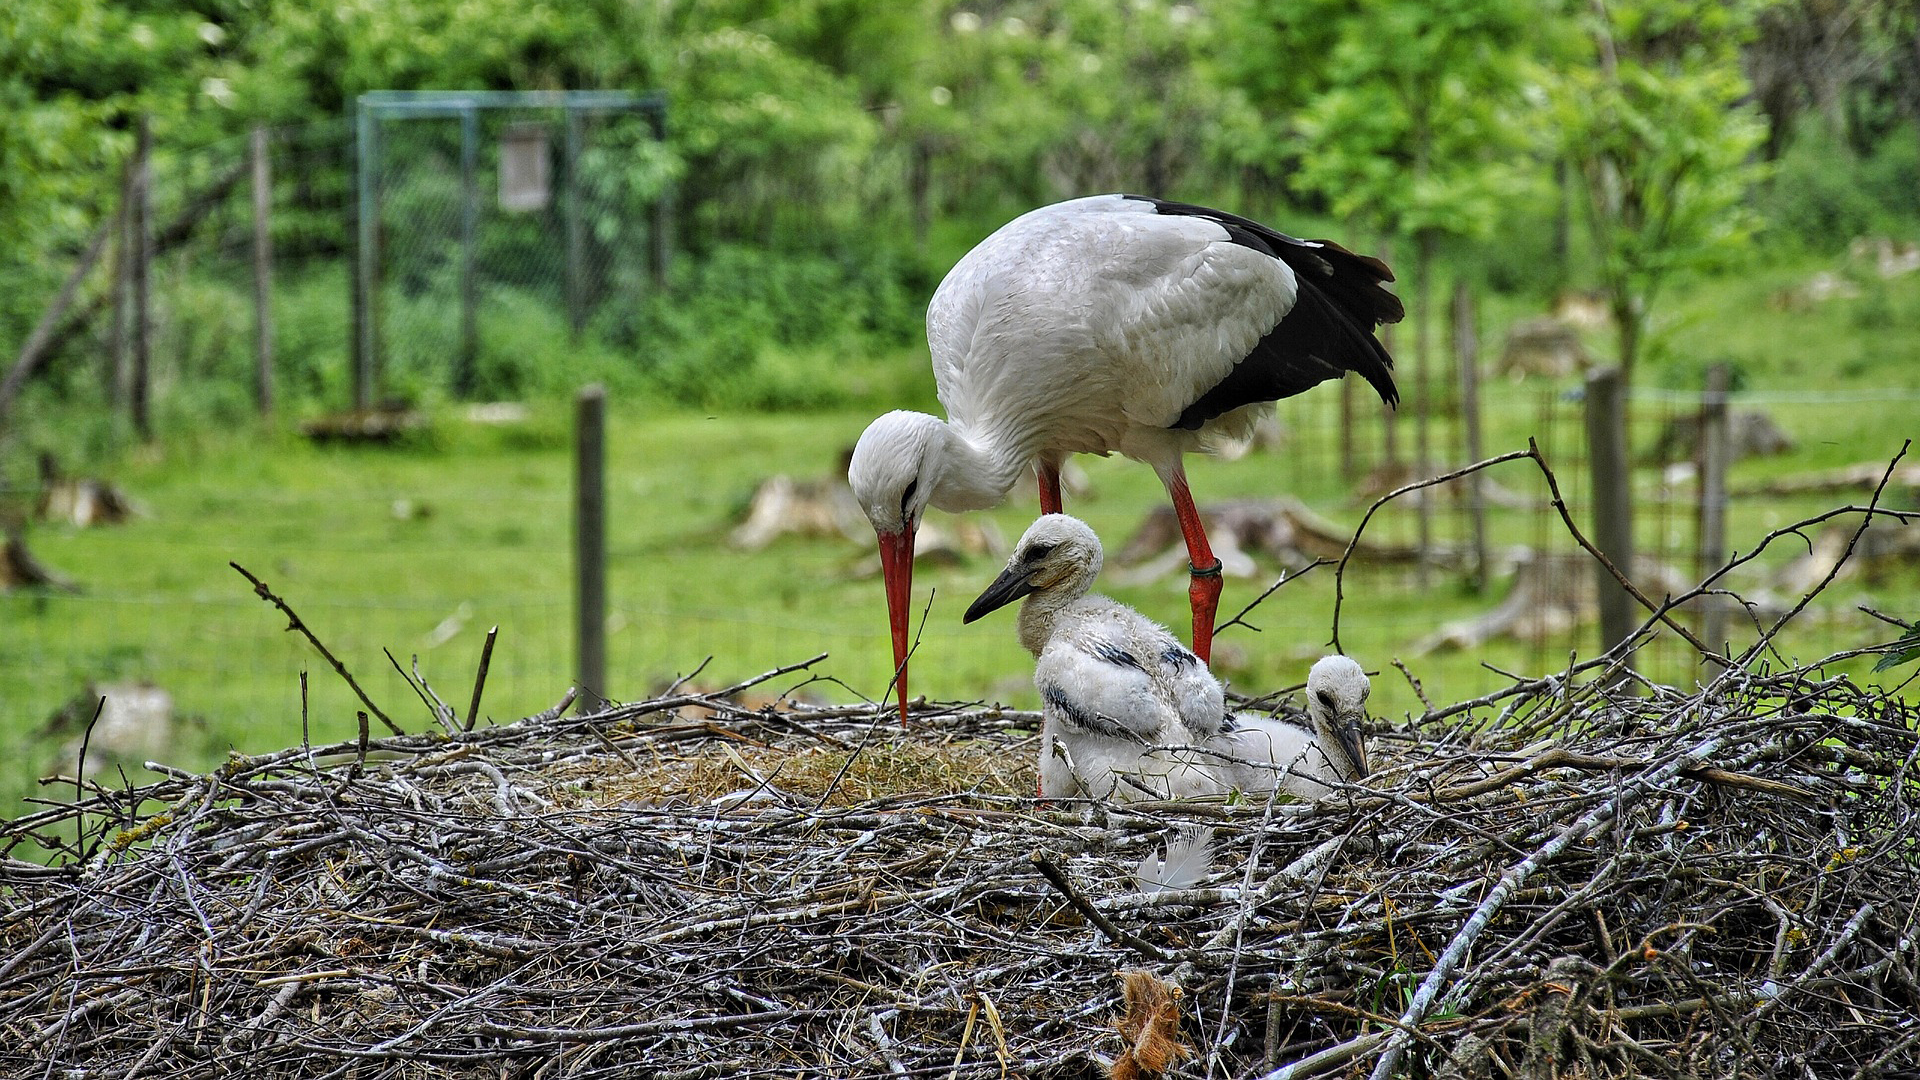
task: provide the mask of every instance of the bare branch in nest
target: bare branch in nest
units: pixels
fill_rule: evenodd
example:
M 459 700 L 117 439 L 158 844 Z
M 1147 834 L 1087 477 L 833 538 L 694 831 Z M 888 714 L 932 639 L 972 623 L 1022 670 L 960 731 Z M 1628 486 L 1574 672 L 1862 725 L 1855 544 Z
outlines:
M 289 620 L 288 630 L 298 630 L 347 683 L 371 713 L 397 735 L 405 734 L 370 698 L 345 667 L 284 600 L 272 592 L 264 582 L 236 562 L 228 563 L 252 584 L 257 595 L 277 607 Z

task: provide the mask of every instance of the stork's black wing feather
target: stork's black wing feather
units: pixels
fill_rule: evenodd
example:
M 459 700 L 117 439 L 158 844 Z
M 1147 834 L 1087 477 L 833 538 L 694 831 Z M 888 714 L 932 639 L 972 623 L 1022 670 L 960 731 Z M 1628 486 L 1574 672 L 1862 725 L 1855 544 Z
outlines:
M 1381 260 L 1353 253 L 1330 240 L 1301 241 L 1249 219 L 1198 205 L 1127 196 L 1150 204 L 1161 214 L 1202 217 L 1222 225 L 1232 242 L 1282 260 L 1294 273 L 1299 289 L 1294 306 L 1224 380 L 1187 407 L 1173 426 L 1191 430 L 1224 413 L 1244 405 L 1288 397 L 1353 370 L 1367 380 L 1390 406 L 1399 397 L 1392 376 L 1392 359 L 1373 333 L 1375 326 L 1399 321 L 1405 314 L 1400 299 L 1382 286 L 1395 278 Z

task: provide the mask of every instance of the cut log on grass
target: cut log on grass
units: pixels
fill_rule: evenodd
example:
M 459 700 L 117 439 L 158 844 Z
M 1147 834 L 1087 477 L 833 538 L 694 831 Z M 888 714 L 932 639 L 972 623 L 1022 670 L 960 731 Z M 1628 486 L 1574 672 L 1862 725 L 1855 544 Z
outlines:
M 35 505 L 35 517 L 42 522 L 58 522 L 80 528 L 123 523 L 140 512 L 137 506 L 110 481 L 89 477 L 69 477 L 62 475 L 57 462 L 51 453 L 42 453 L 40 460 L 41 490 Z
M 1833 580 L 1843 580 L 1864 573 L 1870 581 L 1876 581 L 1890 569 L 1920 564 L 1920 521 L 1903 522 L 1893 518 L 1877 518 L 1869 523 L 1856 542 L 1854 526 L 1831 526 L 1815 535 L 1806 553 L 1800 555 L 1775 575 L 1774 586 L 1788 594 L 1804 593 L 1832 574 Z
M 1501 356 L 1495 369 L 1499 375 L 1520 379 L 1535 376 L 1551 379 L 1562 378 L 1582 372 L 1592 366 L 1592 361 L 1574 326 L 1552 315 L 1520 320 L 1509 327 Z
M 399 407 L 330 414 L 304 421 L 300 425 L 301 433 L 315 443 L 370 444 L 391 444 L 427 428 L 430 421 L 423 412 Z
M 843 475 L 800 480 L 783 474 L 769 477 L 756 488 L 743 521 L 729 535 L 729 543 L 736 548 L 756 552 L 785 534 L 812 537 L 841 537 L 861 543 L 868 526 Z
M 1248 500 L 1211 504 L 1199 510 L 1223 574 L 1244 579 L 1260 573 L 1255 555 L 1289 565 L 1342 557 L 1353 533 L 1316 513 L 1294 498 L 1267 500 Z M 1115 557 L 1116 566 L 1123 568 L 1116 578 L 1119 583 L 1143 583 L 1186 568 L 1187 552 L 1173 508 L 1161 505 L 1149 513 Z M 1363 541 L 1354 558 L 1374 564 L 1409 564 L 1418 556 L 1415 547 Z M 1435 556 L 1444 565 L 1459 554 L 1443 545 L 1435 546 Z
M 38 733 L 47 740 L 59 740 L 51 765 L 56 773 L 70 774 L 85 751 L 84 778 L 97 778 L 101 771 L 117 763 L 133 772 L 147 760 L 178 760 L 174 700 L 166 689 L 144 682 L 95 683 L 55 711 Z
M 1791 451 L 1796 444 L 1774 421 L 1768 412 L 1756 409 L 1732 410 L 1727 417 L 1727 438 L 1732 461 L 1755 456 L 1774 456 Z M 1672 417 L 1663 427 L 1652 451 L 1652 460 L 1660 462 L 1693 460 L 1698 457 L 1701 421 L 1699 413 L 1687 413 Z M 1881 463 L 1874 474 L 1873 482 L 1877 482 L 1886 469 Z
M 1873 491 L 1888 475 L 1887 463 L 1870 461 L 1817 472 L 1778 477 L 1736 488 L 1732 493 L 1735 498 L 1762 496 L 1771 497 L 1810 494 L 1826 494 L 1845 491 Z M 1887 482 L 1889 489 L 1905 488 L 1920 492 L 1920 464 L 1909 464 L 1896 467 Z
M 1591 557 L 1583 553 L 1542 553 L 1522 550 L 1514 559 L 1514 577 L 1507 593 L 1497 606 L 1480 615 L 1448 623 L 1411 646 L 1412 655 L 1424 655 L 1438 651 L 1474 649 L 1495 638 L 1509 638 L 1532 644 L 1555 640 L 1592 621 L 1597 615 Z M 1649 558 L 1636 558 L 1634 580 L 1653 595 L 1678 593 L 1689 585 L 1678 572 Z
M 4 548 L 0 548 L 0 592 L 38 589 L 77 594 L 82 590 L 73 580 L 47 567 L 36 558 L 27 547 L 24 529 L 9 525 L 5 530 Z

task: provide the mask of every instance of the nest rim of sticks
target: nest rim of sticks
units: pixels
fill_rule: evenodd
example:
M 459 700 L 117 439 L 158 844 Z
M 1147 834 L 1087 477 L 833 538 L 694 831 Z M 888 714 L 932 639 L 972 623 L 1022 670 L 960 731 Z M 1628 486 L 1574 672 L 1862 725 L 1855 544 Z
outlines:
M 264 1075 L 461 1075 L 482 1064 L 594 1077 L 643 1067 L 653 1075 L 1125 1075 L 1144 1030 L 1173 1031 L 1168 1076 L 1531 1074 L 1577 1063 L 1592 1076 L 1714 1075 L 1799 1066 L 1823 1075 L 1882 1076 L 1920 1048 L 1920 899 L 1920 709 L 1814 666 L 1729 672 L 1694 694 L 1618 681 L 1521 683 L 1468 717 L 1394 730 L 1376 775 L 1317 805 L 1276 800 L 1144 804 L 1042 803 L 986 782 L 831 801 L 861 754 L 951 745 L 1026 754 L 1036 716 L 973 704 L 919 705 L 904 732 L 881 705 L 739 707 L 734 693 L 672 695 L 579 717 L 550 711 L 509 725 L 292 748 L 45 810 L 0 826 L 0 849 L 80 828 L 64 861 L 0 865 L 0 1041 L 32 1062 L 166 1077 L 202 1074 L 214 1059 Z M 675 795 L 610 781 L 718 758 L 738 773 L 737 790 Z M 1210 830 L 1205 877 L 1156 890 L 1139 876 L 1170 836 Z M 741 749 L 843 760 L 827 791 L 798 787 Z M 1177 1025 L 1147 1025 L 1122 970 L 1172 990 Z

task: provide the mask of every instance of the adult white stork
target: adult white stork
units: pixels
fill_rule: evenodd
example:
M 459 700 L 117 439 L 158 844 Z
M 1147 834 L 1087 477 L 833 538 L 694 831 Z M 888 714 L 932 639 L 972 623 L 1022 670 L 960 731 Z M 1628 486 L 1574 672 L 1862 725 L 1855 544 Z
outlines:
M 1386 264 L 1324 240 L 1295 240 L 1248 219 L 1208 208 L 1129 195 L 1103 195 L 1067 201 L 1031 211 L 999 229 L 954 265 L 930 302 L 926 323 L 937 389 L 949 420 L 901 410 L 882 415 L 862 433 L 849 468 L 849 483 L 878 536 L 890 616 L 902 717 L 906 719 L 908 620 L 914 532 L 927 506 L 958 512 L 998 505 L 1024 469 L 1037 469 L 1043 514 L 1061 510 L 1058 470 L 1068 454 L 1117 452 L 1153 466 L 1171 496 L 1191 557 L 1192 650 L 1207 661 L 1221 582 L 1181 465 L 1184 453 L 1249 431 L 1260 406 L 1355 370 L 1390 404 L 1397 402 L 1389 356 L 1373 334 L 1375 326 L 1402 318 L 1402 303 L 1382 286 L 1393 277 Z
M 1041 516 L 1019 540 L 1005 569 L 964 613 L 968 623 L 1017 599 L 1023 599 L 1018 619 L 1019 640 L 1036 659 L 1035 683 L 1043 703 L 1038 789 L 1044 798 L 1083 796 L 1121 800 L 1182 798 L 1222 791 L 1216 772 L 1194 748 L 1220 733 L 1228 723 L 1221 686 L 1200 661 L 1161 626 L 1123 604 L 1088 592 L 1104 561 L 1100 542 L 1088 525 L 1065 514 Z

